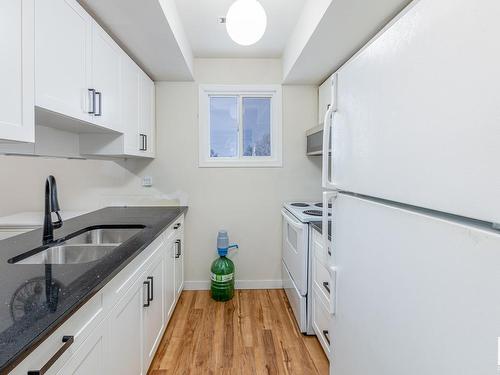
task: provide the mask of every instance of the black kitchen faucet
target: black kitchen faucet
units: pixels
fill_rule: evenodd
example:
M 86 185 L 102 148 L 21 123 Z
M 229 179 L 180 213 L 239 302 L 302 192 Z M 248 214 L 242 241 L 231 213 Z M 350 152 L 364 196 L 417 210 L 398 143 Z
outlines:
M 60 209 L 57 197 L 57 188 L 56 181 L 53 175 L 49 175 L 46 181 L 45 188 L 45 209 L 44 214 L 43 237 L 43 243 L 45 244 L 49 243 L 53 241 L 53 231 L 63 226 L 63 222 L 59 212 Z M 52 212 L 56 213 L 57 217 L 57 221 L 53 222 L 52 219 Z

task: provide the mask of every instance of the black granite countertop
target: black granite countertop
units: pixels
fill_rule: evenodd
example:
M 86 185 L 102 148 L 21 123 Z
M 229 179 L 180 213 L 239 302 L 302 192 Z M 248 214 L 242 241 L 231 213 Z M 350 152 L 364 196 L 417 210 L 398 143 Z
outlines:
M 322 221 L 314 221 L 309 224 L 315 229 L 321 233 L 322 233 Z M 330 241 L 331 239 L 331 221 L 330 224 L 328 227 L 328 234 Z
M 0 243 L 0 374 L 7 373 L 79 308 L 101 289 L 121 270 L 129 263 L 185 211 L 187 207 L 114 207 L 99 210 L 65 221 L 63 227 L 54 231 L 54 238 L 61 238 L 88 227 L 99 225 L 141 225 L 146 226 L 139 233 L 102 258 L 91 263 L 73 264 L 12 264 L 7 261 L 15 256 L 36 248 L 42 245 L 42 228 L 1 241 Z M 46 276 L 50 275 L 52 282 L 59 286 L 57 293 L 47 302 L 45 288 Z

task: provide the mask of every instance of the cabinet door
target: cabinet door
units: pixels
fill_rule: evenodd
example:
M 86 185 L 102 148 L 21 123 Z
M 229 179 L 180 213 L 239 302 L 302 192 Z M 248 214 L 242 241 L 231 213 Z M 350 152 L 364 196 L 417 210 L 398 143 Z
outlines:
M 165 257 L 160 253 L 158 259 L 146 274 L 146 279 L 149 285 L 150 302 L 144 308 L 143 314 L 144 360 L 144 371 L 146 373 L 153 358 L 158 344 L 159 344 L 165 323 L 164 316 L 164 310 L 165 306 L 164 301 L 164 265 Z
M 2 52 L 0 56 L 0 82 L 2 82 L 2 89 L 0 93 L 0 139 L 15 141 L 34 142 L 34 16 L 34 0 L 1 0 L 0 5 L 0 48 Z
M 167 243 L 165 251 L 165 300 L 166 312 L 165 310 L 166 317 L 165 321 L 167 322 L 172 314 L 175 306 L 176 296 L 176 280 L 175 273 L 176 257 L 175 259 L 176 249 L 177 245 L 176 245 L 174 240 L 170 239 Z
M 176 246 L 175 269 L 175 282 L 176 300 L 180 295 L 183 289 L 184 275 L 184 242 L 182 230 L 176 238 Z
M 97 327 L 76 352 L 57 373 L 59 375 L 77 375 L 100 374 L 108 373 L 107 368 L 107 359 L 109 359 L 105 352 L 105 341 L 107 337 L 106 322 L 105 320 L 101 325 Z
M 35 9 L 35 53 L 36 65 L 35 69 L 36 83 L 35 87 L 36 95 L 35 101 L 37 106 L 75 118 L 88 121 L 91 102 L 89 98 L 90 81 L 91 27 L 92 22 L 91 18 L 75 0 L 36 0 Z
M 93 22 L 92 31 L 92 86 L 96 91 L 96 112 L 92 118 L 92 122 L 109 129 L 120 131 L 121 109 L 121 89 L 120 85 L 121 77 L 121 57 L 122 51 L 118 46 L 102 28 L 97 23 Z
M 155 157 L 155 88 L 154 83 L 142 70 L 140 73 L 140 119 L 139 144 L 141 152 L 146 156 Z
M 143 291 L 145 287 L 143 283 L 145 277 L 143 274 L 131 287 L 124 297 L 118 304 L 112 312 L 109 318 L 109 356 L 111 359 L 109 366 L 109 374 L 132 375 L 142 374 L 142 336 L 143 338 L 142 329 L 143 307 L 145 300 Z
M 124 140 L 125 153 L 128 154 L 135 155 L 139 154 L 139 111 L 140 69 L 126 54 L 122 54 L 121 80 L 122 90 L 122 103 L 121 107 L 122 111 L 122 120 L 125 142 Z
M 331 104 L 331 76 L 319 87 L 318 94 L 318 123 L 323 125 L 325 115 L 329 105 Z

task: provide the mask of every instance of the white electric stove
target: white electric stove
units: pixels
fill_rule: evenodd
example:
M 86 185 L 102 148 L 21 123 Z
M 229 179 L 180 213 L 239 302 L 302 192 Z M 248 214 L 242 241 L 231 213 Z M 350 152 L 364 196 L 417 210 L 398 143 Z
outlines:
M 314 221 L 322 221 L 323 203 L 318 201 L 314 202 L 290 202 L 284 204 L 284 208 L 291 213 L 300 221 L 304 223 L 308 223 Z
M 308 334 L 313 334 L 311 311 L 312 309 L 312 295 L 311 264 L 312 254 L 310 254 L 310 232 L 309 223 L 313 221 L 321 221 L 323 210 L 322 203 L 318 201 L 314 202 L 293 202 L 285 203 L 281 211 L 282 215 L 283 241 L 282 248 L 283 252 L 282 257 L 282 269 L 283 287 L 286 293 L 301 332 Z

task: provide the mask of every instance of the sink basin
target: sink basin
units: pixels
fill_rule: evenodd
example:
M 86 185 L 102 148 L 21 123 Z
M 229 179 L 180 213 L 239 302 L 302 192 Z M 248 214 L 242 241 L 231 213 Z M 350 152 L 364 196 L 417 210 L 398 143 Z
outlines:
M 70 235 L 64 238 L 19 255 L 8 260 L 9 263 L 18 264 L 67 264 L 88 263 L 100 259 L 109 254 L 117 247 L 131 238 L 145 228 L 143 225 L 130 225 L 128 226 L 104 226 L 88 228 Z
M 65 240 L 65 244 L 69 245 L 78 244 L 94 244 L 98 245 L 105 244 L 120 244 L 126 241 L 142 230 L 142 228 L 99 228 L 86 231 L 76 236 L 69 238 Z
M 68 245 L 64 244 L 62 245 L 54 246 L 18 261 L 14 264 L 69 264 L 88 263 L 99 259 L 105 256 L 115 249 L 118 245 L 117 244 L 103 245 Z

